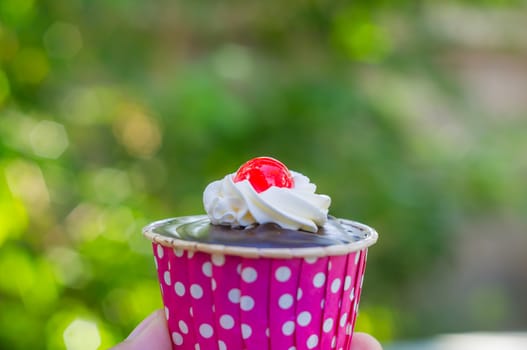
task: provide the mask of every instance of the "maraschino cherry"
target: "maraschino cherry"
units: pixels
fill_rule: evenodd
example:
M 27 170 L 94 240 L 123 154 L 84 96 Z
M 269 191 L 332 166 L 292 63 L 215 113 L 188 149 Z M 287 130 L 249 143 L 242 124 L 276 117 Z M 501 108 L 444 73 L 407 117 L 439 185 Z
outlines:
M 234 182 L 239 182 L 247 179 L 258 193 L 265 191 L 272 186 L 286 188 L 292 188 L 294 185 L 293 177 L 287 167 L 279 161 L 270 157 L 258 157 L 248 161 L 239 168 L 234 178 Z

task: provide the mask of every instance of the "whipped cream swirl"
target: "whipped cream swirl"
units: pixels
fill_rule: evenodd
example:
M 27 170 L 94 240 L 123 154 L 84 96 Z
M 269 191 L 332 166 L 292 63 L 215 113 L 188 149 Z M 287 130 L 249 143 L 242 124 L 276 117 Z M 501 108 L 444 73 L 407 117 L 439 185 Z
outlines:
M 331 200 L 329 196 L 316 194 L 316 185 L 311 183 L 308 177 L 290 170 L 295 185 L 291 188 L 284 188 L 273 186 L 262 192 L 257 193 L 248 180 L 233 182 L 235 174 L 229 174 L 222 179 L 211 183 L 206 187 L 203 197 L 204 206 L 212 224 L 236 227 L 246 227 L 254 224 L 275 223 L 286 229 L 301 230 L 316 232 L 327 220 L 328 210 Z

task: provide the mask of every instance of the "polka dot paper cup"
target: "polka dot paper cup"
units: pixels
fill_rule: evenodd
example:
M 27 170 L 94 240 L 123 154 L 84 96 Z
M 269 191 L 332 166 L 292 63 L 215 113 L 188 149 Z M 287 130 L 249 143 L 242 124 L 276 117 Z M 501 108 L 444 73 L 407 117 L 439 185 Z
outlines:
M 192 242 L 156 233 L 155 228 L 168 221 L 164 220 L 147 226 L 143 232 L 153 243 L 153 248 L 169 330 L 173 344 L 173 349 L 230 350 L 254 349 L 258 350 L 349 349 L 358 308 L 366 264 L 368 247 L 377 241 L 377 233 L 368 226 L 347 220 L 341 220 L 361 234 L 361 239 L 350 243 L 334 246 L 303 248 L 260 248 L 238 247 Z

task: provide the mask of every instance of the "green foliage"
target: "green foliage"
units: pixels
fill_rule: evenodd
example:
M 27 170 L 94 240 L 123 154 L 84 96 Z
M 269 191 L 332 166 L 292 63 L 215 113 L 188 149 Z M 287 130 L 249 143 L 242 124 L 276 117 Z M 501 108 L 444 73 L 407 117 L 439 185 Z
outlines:
M 332 214 L 369 223 L 381 233 L 380 242 L 370 252 L 361 328 L 388 340 L 414 333 L 397 322 L 398 303 L 409 283 L 425 275 L 436 260 L 446 256 L 455 238 L 453 228 L 466 217 L 509 206 L 519 213 L 526 206 L 521 164 L 511 168 L 504 156 L 513 157 L 525 149 L 524 120 L 512 125 L 495 123 L 482 111 L 470 104 L 454 78 L 445 73 L 435 59 L 451 45 L 427 21 L 433 2 L 372 1 L 350 6 L 344 2 L 321 1 L 204 3 L 200 2 L 57 1 L 5 0 L 0 5 L 0 306 L 0 347 L 10 349 L 107 348 L 123 337 L 144 317 L 161 304 L 149 243 L 139 235 L 142 227 L 155 219 L 201 213 L 202 189 L 253 156 L 269 155 L 310 176 L 321 191 L 332 196 Z M 438 121 L 428 117 L 424 102 L 448 107 L 454 117 Z M 487 7 L 522 6 L 512 1 L 485 1 Z M 84 347 L 77 339 L 88 334 L 94 341 Z M 411 320 L 414 311 L 408 308 L 406 319 Z

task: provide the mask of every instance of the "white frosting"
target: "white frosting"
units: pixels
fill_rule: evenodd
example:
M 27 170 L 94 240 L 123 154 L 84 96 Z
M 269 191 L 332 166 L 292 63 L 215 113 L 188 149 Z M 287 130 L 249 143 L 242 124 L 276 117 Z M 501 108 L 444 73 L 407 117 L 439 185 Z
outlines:
M 229 174 L 222 179 L 209 184 L 204 191 L 203 200 L 205 209 L 212 223 L 219 225 L 227 225 L 233 227 L 244 227 L 254 224 L 275 223 L 286 229 L 301 230 L 316 232 L 319 226 L 323 226 L 327 219 L 328 209 L 331 201 L 329 196 L 316 194 L 316 186 L 310 182 L 309 178 L 297 172 L 291 171 L 294 183 L 293 188 L 281 188 L 273 186 L 260 193 L 256 192 L 248 180 L 237 182 L 233 181 L 235 174 Z

